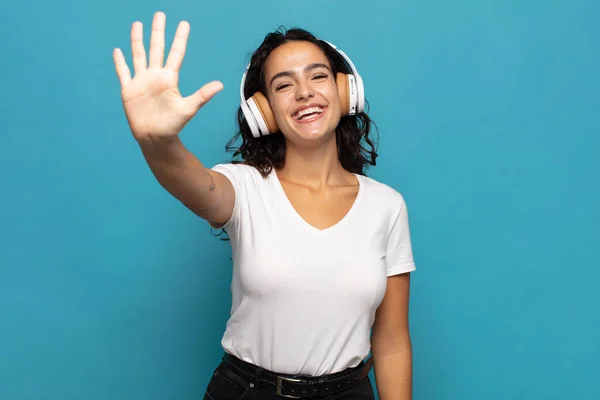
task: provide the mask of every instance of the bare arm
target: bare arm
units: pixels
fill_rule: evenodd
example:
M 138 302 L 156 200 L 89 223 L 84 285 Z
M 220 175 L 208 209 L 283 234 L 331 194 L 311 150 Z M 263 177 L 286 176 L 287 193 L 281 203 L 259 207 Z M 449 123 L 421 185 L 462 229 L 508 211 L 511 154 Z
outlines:
M 168 58 L 164 62 L 164 36 L 166 17 L 164 13 L 158 11 L 153 17 L 149 56 L 147 58 L 143 40 L 143 25 L 138 20 L 131 25 L 131 38 L 132 58 L 135 75 L 132 79 L 130 70 L 120 49 L 114 49 L 113 56 L 116 72 L 120 82 L 123 105 L 132 134 L 137 141 L 152 172 L 161 185 L 171 194 L 199 216 L 207 220 L 214 226 L 222 225 L 230 218 L 233 209 L 235 192 L 229 180 L 221 174 L 205 168 L 199 160 L 183 146 L 178 136 L 184 125 L 224 86 L 218 81 L 209 82 L 188 97 L 182 97 L 178 87 L 179 72 L 185 54 L 190 25 L 184 21 L 179 23 Z
M 371 339 L 376 383 L 380 400 L 412 400 L 412 349 L 408 324 L 408 313 L 410 274 L 406 273 L 389 277 L 385 297 L 377 311 Z
M 235 193 L 230 181 L 223 175 L 204 166 L 181 142 L 179 138 L 175 136 L 172 140 L 155 143 L 148 141 L 140 141 L 140 148 L 152 172 L 163 188 L 180 201 L 193 212 L 216 227 L 223 225 L 231 216 L 235 200 Z

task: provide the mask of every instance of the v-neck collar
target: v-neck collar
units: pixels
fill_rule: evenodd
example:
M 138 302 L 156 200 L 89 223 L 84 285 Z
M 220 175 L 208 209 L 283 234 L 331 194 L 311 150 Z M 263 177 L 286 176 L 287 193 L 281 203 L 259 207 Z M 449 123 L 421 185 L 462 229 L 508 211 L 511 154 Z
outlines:
M 344 225 L 354 212 L 358 205 L 364 191 L 365 182 L 361 179 L 363 178 L 360 174 L 352 173 L 357 179 L 359 187 L 358 193 L 352 205 L 346 214 L 337 222 L 335 224 L 323 229 L 318 228 L 309 223 L 297 212 L 286 193 L 274 167 L 270 173 L 270 177 L 273 181 L 277 191 L 278 192 L 282 202 L 288 213 L 292 215 L 292 219 L 295 219 L 301 225 L 314 232 L 322 234 L 333 231 Z

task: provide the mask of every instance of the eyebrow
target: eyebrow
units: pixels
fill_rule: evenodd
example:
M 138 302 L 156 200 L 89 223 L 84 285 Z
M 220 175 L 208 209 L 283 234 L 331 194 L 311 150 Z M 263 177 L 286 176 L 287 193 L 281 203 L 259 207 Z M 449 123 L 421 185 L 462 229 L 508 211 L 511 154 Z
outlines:
M 295 71 L 291 71 L 287 70 L 289 71 L 283 71 L 276 74 L 271 78 L 269 85 L 270 86 L 272 85 L 275 79 L 286 76 L 291 77 L 295 75 Z M 330 71 L 331 73 L 331 71 L 330 67 L 323 63 L 313 63 L 306 66 L 305 65 L 304 71 L 308 71 L 319 68 L 324 68 Z

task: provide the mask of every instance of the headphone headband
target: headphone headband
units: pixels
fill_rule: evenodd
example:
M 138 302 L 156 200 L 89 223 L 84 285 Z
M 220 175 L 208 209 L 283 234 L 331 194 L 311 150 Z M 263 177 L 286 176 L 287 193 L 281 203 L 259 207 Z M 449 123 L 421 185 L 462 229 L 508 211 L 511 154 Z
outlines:
M 335 45 L 328 41 L 324 40 L 322 40 L 323 42 L 328 44 L 330 47 L 336 51 L 343 57 L 350 67 L 353 75 L 358 76 L 358 73 L 353 63 L 349 57 L 347 56 L 345 52 L 335 46 Z

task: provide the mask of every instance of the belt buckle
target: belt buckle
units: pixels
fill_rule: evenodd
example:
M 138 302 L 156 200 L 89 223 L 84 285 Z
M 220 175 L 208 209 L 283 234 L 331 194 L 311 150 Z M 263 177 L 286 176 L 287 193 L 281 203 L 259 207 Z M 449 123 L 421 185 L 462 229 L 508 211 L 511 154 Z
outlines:
M 282 394 L 282 385 L 283 381 L 296 382 L 302 382 L 302 380 L 300 379 L 287 378 L 279 376 L 277 378 L 277 383 L 276 394 L 279 396 L 290 398 L 300 398 L 303 396 L 297 396 Z

